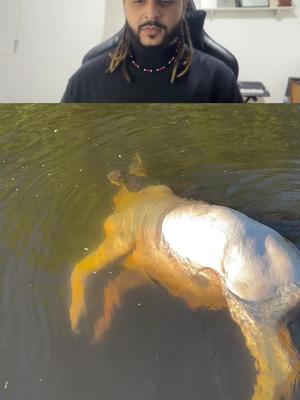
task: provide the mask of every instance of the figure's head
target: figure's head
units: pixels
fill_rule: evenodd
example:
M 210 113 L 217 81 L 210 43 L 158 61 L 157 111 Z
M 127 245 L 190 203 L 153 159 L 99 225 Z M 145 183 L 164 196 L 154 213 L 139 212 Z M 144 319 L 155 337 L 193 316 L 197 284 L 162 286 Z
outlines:
M 134 192 L 139 190 L 146 185 L 144 183 L 147 176 L 147 170 L 143 165 L 142 160 L 139 154 L 140 153 L 136 153 L 133 158 L 132 162 L 129 166 L 128 171 L 123 171 L 119 170 L 111 171 L 107 176 L 110 182 L 115 185 L 118 186 L 124 185 L 129 191 Z
M 172 33 L 178 26 L 182 20 L 184 15 L 188 0 L 123 0 L 126 21 L 131 29 L 137 36 L 141 44 L 145 46 L 155 46 L 165 44 Z

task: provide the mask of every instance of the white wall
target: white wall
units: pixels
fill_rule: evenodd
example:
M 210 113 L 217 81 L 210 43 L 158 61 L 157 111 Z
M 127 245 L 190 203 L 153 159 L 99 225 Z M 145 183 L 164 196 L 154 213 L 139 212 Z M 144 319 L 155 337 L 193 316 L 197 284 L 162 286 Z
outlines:
M 295 10 L 282 12 L 279 20 L 271 11 L 251 11 L 219 12 L 212 17 L 206 15 L 205 28 L 208 34 L 233 53 L 238 58 L 240 69 L 239 80 L 248 81 L 262 81 L 271 94 L 271 98 L 265 98 L 265 102 L 283 102 L 288 76 L 295 76 L 300 77 L 300 53 L 299 49 L 300 27 L 300 0 L 294 0 Z M 111 4 L 107 5 L 106 22 L 104 28 L 104 37 L 108 37 L 119 29 L 122 25 L 124 20 L 120 0 L 107 0 Z M 107 23 L 109 16 L 113 16 L 113 23 Z M 200 8 L 200 0 L 195 0 L 195 4 Z
M 102 40 L 103 35 L 106 0 L 0 0 L 0 35 L 2 39 L 0 43 L 0 102 L 55 102 L 59 101 L 64 91 L 69 77 L 80 65 L 83 55 L 93 46 Z M 13 50 L 13 41 L 18 39 L 19 43 L 16 54 Z M 7 19 L 8 23 L 2 23 Z
M 105 39 L 108 38 L 117 32 L 123 25 L 125 20 L 124 17 L 123 9 L 122 4 L 122 0 L 107 0 L 106 3 L 105 21 L 104 25 L 103 36 Z
M 293 76 L 300 77 L 300 53 L 299 49 L 300 27 L 300 0 L 294 0 L 294 10 L 290 11 L 282 11 L 278 20 L 271 11 L 250 11 L 220 12 L 212 17 L 207 14 L 205 25 L 205 29 L 208 34 L 231 51 L 237 57 L 240 67 L 240 71 L 239 80 L 250 81 L 262 81 L 270 92 L 272 97 L 264 99 L 267 102 L 283 102 L 288 77 Z

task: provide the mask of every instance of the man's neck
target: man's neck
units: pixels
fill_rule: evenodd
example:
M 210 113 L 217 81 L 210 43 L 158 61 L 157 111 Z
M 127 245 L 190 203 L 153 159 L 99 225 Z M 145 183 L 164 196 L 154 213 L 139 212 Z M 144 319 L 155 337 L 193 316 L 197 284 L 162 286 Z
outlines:
M 154 46 L 146 46 L 142 45 L 137 35 L 129 27 L 128 29 L 130 44 L 130 51 L 135 62 L 145 68 L 157 68 L 162 66 L 167 65 L 171 58 L 175 55 L 176 49 L 178 45 L 179 39 L 179 32 L 176 30 L 170 39 L 167 44 L 165 44 Z

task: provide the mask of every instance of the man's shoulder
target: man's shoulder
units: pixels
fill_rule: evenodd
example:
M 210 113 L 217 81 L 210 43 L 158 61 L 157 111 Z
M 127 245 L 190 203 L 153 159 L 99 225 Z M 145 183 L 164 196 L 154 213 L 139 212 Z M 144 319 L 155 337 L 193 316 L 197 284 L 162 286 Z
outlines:
M 110 49 L 85 61 L 71 77 L 68 82 L 67 88 L 61 101 L 64 102 L 81 102 L 94 101 L 98 100 L 101 93 L 105 93 L 107 88 L 111 84 L 112 78 L 111 74 L 107 72 L 111 61 L 110 52 L 114 52 L 114 48 L 110 48 Z
M 232 69 L 222 61 L 200 50 L 194 49 L 193 60 L 190 71 L 190 78 L 193 82 L 194 87 L 199 89 L 198 90 L 199 101 L 219 102 L 221 103 L 226 102 L 242 102 L 242 98 L 238 87 L 235 75 Z M 206 91 L 209 95 L 209 96 L 203 100 L 203 95 Z
M 79 68 L 74 74 L 71 79 L 74 80 L 74 79 L 85 78 L 94 78 L 96 74 L 96 76 L 101 76 L 101 72 L 102 73 L 106 72 L 109 66 L 111 58 L 110 59 L 110 54 L 115 50 L 115 46 L 98 55 L 95 55 L 93 58 L 85 60 Z
M 234 75 L 232 69 L 226 64 L 221 60 L 213 56 L 208 54 L 203 51 L 198 49 L 194 49 L 193 56 L 193 61 L 195 64 L 199 64 L 205 68 L 209 69 L 211 72 L 224 73 L 222 74 Z

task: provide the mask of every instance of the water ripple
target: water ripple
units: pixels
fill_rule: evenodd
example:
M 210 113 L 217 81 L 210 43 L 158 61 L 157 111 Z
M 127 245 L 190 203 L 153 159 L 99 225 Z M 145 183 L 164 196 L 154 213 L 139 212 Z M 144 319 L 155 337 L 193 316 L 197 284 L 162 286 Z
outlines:
M 100 244 L 103 234 L 103 219 L 112 212 L 112 198 L 116 188 L 111 186 L 106 177 L 107 173 L 115 168 L 126 169 L 134 153 L 140 153 L 148 169 L 150 178 L 173 187 L 176 192 L 184 196 L 224 205 L 240 210 L 277 230 L 300 247 L 300 143 L 299 134 L 300 122 L 298 109 L 269 108 L 243 109 L 227 107 L 200 107 L 188 105 L 145 105 L 70 106 L 37 105 L 4 105 L 0 110 L 1 121 L 0 130 L 0 322 L 0 353 L 5 369 L 9 385 L 14 400 L 49 398 L 55 387 L 56 398 L 72 399 L 80 394 L 72 386 L 82 388 L 80 378 L 88 388 L 93 385 L 92 399 L 97 398 L 119 362 L 108 361 L 119 356 L 114 353 L 114 345 L 102 348 L 101 357 L 77 342 L 74 347 L 68 317 L 70 294 L 69 278 L 73 265 Z M 212 380 L 218 381 L 217 397 L 224 388 L 224 372 L 219 365 Z M 131 347 L 130 351 L 138 361 L 132 361 L 131 366 L 136 374 L 141 373 L 138 349 Z M 50 392 L 41 386 L 41 377 L 54 379 Z M 173 307 L 190 324 L 189 314 L 171 303 L 166 308 Z M 197 353 L 203 363 L 215 356 L 204 356 L 202 349 Z M 186 390 L 198 385 L 199 375 L 195 377 Z M 60 376 L 64 376 L 72 385 L 65 387 Z M 160 346 L 162 352 L 172 344 L 163 342 Z M 160 321 L 173 315 L 167 310 Z M 160 302 L 155 308 L 163 313 L 164 308 Z M 196 342 L 190 342 L 191 353 L 195 350 Z M 207 324 L 199 330 L 199 338 L 204 328 L 211 332 Z M 220 326 L 216 331 L 224 329 L 224 323 L 219 319 Z M 215 354 L 215 343 L 208 350 Z M 103 378 L 92 371 L 102 371 Z M 109 390 L 113 397 L 115 383 Z M 81 376 L 74 382 L 73 374 Z M 153 295 L 149 303 L 156 304 Z M 195 365 L 185 370 L 195 371 Z M 185 335 L 194 330 L 186 328 Z M 85 357 L 78 353 L 83 348 Z M 148 336 L 150 346 L 154 339 Z M 190 392 L 189 398 L 194 398 L 194 392 Z M 187 357 L 186 366 L 192 365 Z M 173 323 L 179 320 L 176 313 Z M 153 375 L 158 370 L 155 363 Z M 22 387 L 22 393 L 18 392 L 17 387 Z

